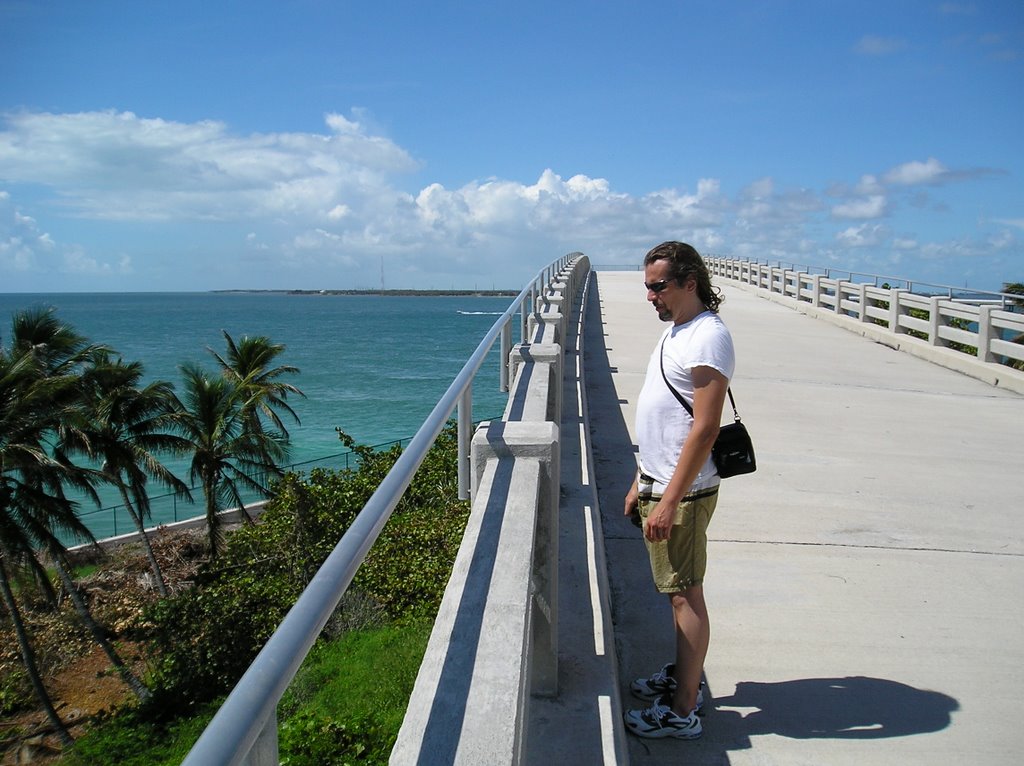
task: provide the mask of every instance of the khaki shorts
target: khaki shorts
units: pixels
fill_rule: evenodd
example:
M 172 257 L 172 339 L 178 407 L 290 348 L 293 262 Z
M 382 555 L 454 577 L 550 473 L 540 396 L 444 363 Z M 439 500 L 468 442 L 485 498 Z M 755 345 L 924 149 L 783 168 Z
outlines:
M 657 590 L 662 593 L 675 593 L 693 585 L 702 584 L 707 567 L 707 529 L 716 506 L 718 497 L 718 486 L 710 489 L 699 491 L 683 498 L 676 510 L 674 524 L 668 540 L 652 542 L 644 538 L 649 554 L 652 573 Z M 658 496 L 641 495 L 639 502 L 639 512 L 644 521 L 660 500 Z

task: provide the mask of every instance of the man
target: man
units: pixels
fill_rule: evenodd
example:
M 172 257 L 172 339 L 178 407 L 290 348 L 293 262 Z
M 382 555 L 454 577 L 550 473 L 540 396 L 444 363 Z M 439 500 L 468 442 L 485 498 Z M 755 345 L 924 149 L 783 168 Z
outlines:
M 631 732 L 643 737 L 697 738 L 703 733 L 699 713 L 703 700 L 701 676 L 710 638 L 710 627 L 702 586 L 706 567 L 707 527 L 716 505 L 719 480 L 710 452 L 718 433 L 724 401 L 735 364 L 732 338 L 717 312 L 722 297 L 712 283 L 706 266 L 694 247 L 680 242 L 666 242 L 650 250 L 644 258 L 646 295 L 661 320 L 671 323 L 652 353 L 637 407 L 636 428 L 639 451 L 639 472 L 625 499 L 625 515 L 641 518 L 656 588 L 670 597 L 675 631 L 675 658 L 652 676 L 635 680 L 630 687 L 635 696 L 654 702 L 649 708 L 627 711 L 624 721 Z M 677 394 L 691 406 L 692 417 L 682 405 Z

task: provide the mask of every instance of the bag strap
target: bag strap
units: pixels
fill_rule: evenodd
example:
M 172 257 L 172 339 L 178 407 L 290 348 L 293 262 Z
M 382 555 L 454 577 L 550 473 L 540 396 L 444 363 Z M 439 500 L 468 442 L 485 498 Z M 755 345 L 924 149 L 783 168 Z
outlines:
M 678 391 L 672 385 L 665 374 L 663 358 L 664 358 L 664 345 L 665 341 L 663 340 L 661 346 L 659 356 L 662 376 L 669 389 L 688 413 L 692 419 L 694 416 L 692 407 Z M 735 422 L 740 422 L 741 419 L 738 413 L 733 395 L 731 391 L 731 387 L 727 387 L 727 391 L 734 414 Z

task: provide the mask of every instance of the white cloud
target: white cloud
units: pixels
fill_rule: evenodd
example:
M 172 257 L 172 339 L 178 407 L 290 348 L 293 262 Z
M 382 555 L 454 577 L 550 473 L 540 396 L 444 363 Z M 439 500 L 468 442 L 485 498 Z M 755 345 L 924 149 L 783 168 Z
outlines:
M 834 206 L 831 211 L 833 217 L 844 219 L 874 219 L 886 215 L 888 207 L 885 195 L 873 195 L 863 199 L 853 200 Z
M 284 215 L 318 218 L 341 205 L 355 206 L 361 199 L 390 191 L 390 176 L 414 171 L 418 165 L 407 153 L 388 139 L 366 134 L 359 123 L 333 113 L 325 117 L 329 135 L 300 133 L 231 135 L 224 123 L 205 121 L 189 124 L 139 117 L 130 112 L 105 111 L 73 114 L 21 113 L 6 116 L 7 129 L 0 133 L 0 160 L 7 183 L 34 183 L 59 189 L 62 203 L 80 217 L 105 220 L 178 220 L 182 219 L 233 220 Z
M 857 248 L 877 246 L 883 243 L 888 237 L 888 228 L 878 224 L 863 224 L 856 227 L 851 227 L 837 233 L 835 238 L 840 245 L 850 248 Z
M 878 36 L 876 35 L 865 35 L 858 41 L 854 47 L 855 51 L 863 55 L 878 56 L 889 55 L 900 51 L 907 47 L 906 41 L 899 38 Z
M 360 131 L 360 124 L 356 121 L 349 121 L 343 116 L 338 114 L 330 113 L 325 116 L 325 121 L 330 128 L 337 134 L 341 134 L 358 135 Z
M 0 270 L 16 273 L 29 271 L 35 263 L 35 255 L 33 249 L 20 238 L 15 236 L 9 236 L 5 239 L 0 240 Z
M 10 204 L 10 194 L 3 190 L 0 194 L 0 275 L 6 270 L 17 273 L 27 272 L 37 267 L 41 256 L 53 251 L 54 243 L 49 233 L 40 230 L 35 219 L 12 208 Z
M 974 5 L 970 4 L 950 2 L 942 2 L 939 7 L 940 13 L 948 15 L 973 15 L 977 12 Z
M 327 114 L 322 132 L 234 135 L 225 124 L 207 121 L 187 124 L 110 111 L 63 115 L 24 113 L 8 116 L 0 134 L 0 162 L 9 188 L 0 192 L 0 286 L 31 272 L 50 289 L 52 275 L 65 274 L 71 289 L 130 283 L 116 280 L 134 272 L 145 285 L 151 259 L 172 260 L 181 284 L 159 281 L 169 289 L 193 289 L 209 271 L 210 258 L 225 259 L 224 236 L 205 238 L 207 231 L 224 233 L 238 244 L 238 264 L 225 263 L 222 273 L 249 286 L 273 287 L 308 278 L 312 286 L 364 284 L 386 255 L 393 286 L 461 286 L 482 277 L 499 285 L 516 285 L 555 254 L 583 249 L 595 263 L 636 263 L 650 245 L 668 238 L 690 241 L 702 251 L 766 259 L 819 263 L 851 258 L 849 250 L 888 247 L 891 253 L 917 253 L 922 233 L 900 224 L 901 236 L 893 240 L 887 226 L 862 224 L 834 232 L 829 220 L 868 222 L 894 213 L 888 197 L 900 187 L 936 186 L 994 171 L 951 170 L 934 158 L 897 165 L 884 173 L 866 173 L 820 190 L 792 187 L 773 177 L 757 178 L 734 194 L 726 194 L 717 178 L 699 178 L 695 184 L 635 194 L 616 192 L 610 179 L 545 170 L 534 180 L 483 178 L 452 188 L 433 182 L 411 192 L 402 187 L 419 167 L 407 150 L 372 132 L 369 116 Z M 46 230 L 75 231 L 52 223 L 68 217 L 93 219 L 92 230 L 143 232 L 147 244 L 131 259 L 50 235 Z M 186 242 L 198 266 L 180 254 L 180 242 Z M 120 251 L 131 250 L 130 236 L 118 234 Z M 929 205 L 928 215 L 948 215 L 936 205 Z M 1019 229 L 1020 220 L 996 221 Z
M 940 162 L 933 157 L 924 162 L 916 161 L 907 162 L 892 168 L 883 175 L 883 179 L 887 184 L 904 185 L 938 184 L 949 178 L 951 172 Z
M 12 206 L 10 193 L 4 190 L 0 195 L 0 291 L 6 285 L 5 272 L 18 276 L 30 274 L 65 274 L 98 276 L 123 275 L 133 273 L 132 262 L 130 256 L 122 256 L 113 263 L 87 254 L 83 248 L 76 245 L 61 247 L 49 232 L 41 230 L 35 217 L 23 214 Z
M 1017 244 L 1017 239 L 1011 231 L 1003 230 L 990 235 L 985 242 L 995 251 L 1002 251 L 1007 250 L 1013 247 Z
M 1000 224 L 1018 228 L 1024 229 L 1024 218 L 1018 218 L 1016 219 L 995 219 L 995 222 Z
M 740 191 L 737 202 L 736 215 L 742 226 L 763 226 L 803 220 L 823 207 L 818 195 L 806 189 L 776 190 L 776 182 L 771 178 L 766 177 L 755 181 Z
M 867 174 L 862 176 L 858 183 L 854 188 L 854 192 L 859 195 L 875 195 L 884 193 L 884 187 L 876 176 L 871 174 Z

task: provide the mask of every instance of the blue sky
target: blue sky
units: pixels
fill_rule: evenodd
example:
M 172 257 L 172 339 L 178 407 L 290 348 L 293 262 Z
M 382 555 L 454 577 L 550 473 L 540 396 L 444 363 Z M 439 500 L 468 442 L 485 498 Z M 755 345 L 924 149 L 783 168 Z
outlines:
M 518 288 L 544 265 L 568 251 L 584 251 L 595 264 L 636 264 L 648 248 L 666 239 L 683 239 L 705 252 L 881 274 L 940 284 L 990 289 L 1024 278 L 1024 6 L 1019 0 L 980 2 L 762 0 L 623 2 L 262 2 L 71 2 L 0 0 L 0 292 L 367 288 L 388 288 Z

